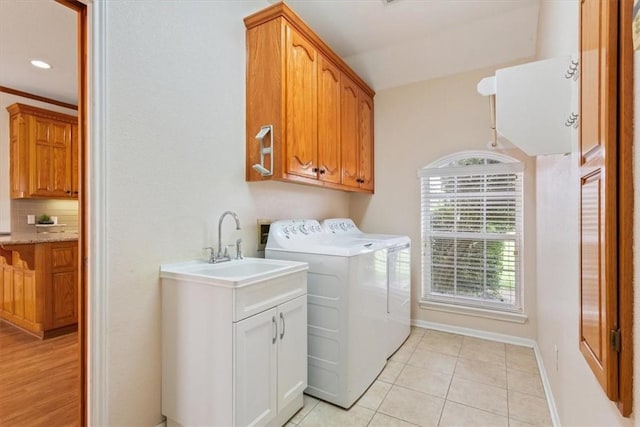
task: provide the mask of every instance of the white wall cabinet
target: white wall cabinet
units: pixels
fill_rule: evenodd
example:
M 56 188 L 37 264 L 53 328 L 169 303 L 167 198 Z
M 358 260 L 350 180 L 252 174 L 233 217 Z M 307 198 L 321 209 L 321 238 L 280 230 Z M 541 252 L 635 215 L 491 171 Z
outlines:
M 483 95 L 496 95 L 496 128 L 499 134 L 530 156 L 566 153 L 572 152 L 572 144 L 576 141 L 579 122 L 577 101 L 578 91 L 578 66 L 577 57 L 563 56 L 519 65 L 497 70 L 494 77 L 484 78 L 478 85 L 478 92 Z
M 576 65 L 569 56 L 564 56 L 502 69 L 496 71 L 496 116 L 498 132 L 529 155 L 541 155 L 571 152 L 571 146 L 576 134 L 577 118 L 577 84 L 574 78 Z
M 162 412 L 167 418 L 167 426 L 281 426 L 303 406 L 302 393 L 307 386 L 307 282 L 305 265 L 304 270 L 240 287 L 227 287 L 163 276 L 162 281 L 162 311 L 163 343 Z

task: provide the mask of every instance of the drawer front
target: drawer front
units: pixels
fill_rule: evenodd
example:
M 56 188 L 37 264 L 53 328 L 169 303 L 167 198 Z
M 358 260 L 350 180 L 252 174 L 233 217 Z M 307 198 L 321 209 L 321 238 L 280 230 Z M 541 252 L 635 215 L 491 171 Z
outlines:
M 233 321 L 235 322 L 276 306 L 282 303 L 298 297 L 307 293 L 307 271 L 302 271 L 275 278 L 256 284 L 235 289 L 234 294 L 234 314 Z
M 51 251 L 51 255 L 52 269 L 55 270 L 71 268 L 75 268 L 77 254 L 76 251 L 76 243 L 66 244 L 65 245 L 59 244 L 52 247 Z

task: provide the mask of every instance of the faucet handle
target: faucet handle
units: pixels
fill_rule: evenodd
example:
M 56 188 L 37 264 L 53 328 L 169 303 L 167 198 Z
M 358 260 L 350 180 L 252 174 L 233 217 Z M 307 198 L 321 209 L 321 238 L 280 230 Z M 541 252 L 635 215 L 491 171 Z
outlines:
M 243 259 L 243 257 L 241 247 L 242 239 L 240 238 L 239 237 L 236 241 L 236 259 Z
M 204 247 L 203 250 L 210 250 L 210 253 L 209 262 L 213 262 L 213 261 L 215 258 L 215 251 L 213 247 Z

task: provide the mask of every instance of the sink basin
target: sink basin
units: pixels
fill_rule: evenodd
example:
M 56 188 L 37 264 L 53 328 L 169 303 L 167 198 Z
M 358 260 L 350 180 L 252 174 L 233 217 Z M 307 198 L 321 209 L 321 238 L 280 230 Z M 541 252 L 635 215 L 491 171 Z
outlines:
M 181 279 L 214 285 L 232 287 L 243 286 L 267 280 L 287 274 L 308 270 L 308 263 L 258 258 L 244 258 L 244 259 L 212 264 L 202 260 L 197 260 L 171 264 L 162 264 L 160 270 L 160 277 L 165 278 Z

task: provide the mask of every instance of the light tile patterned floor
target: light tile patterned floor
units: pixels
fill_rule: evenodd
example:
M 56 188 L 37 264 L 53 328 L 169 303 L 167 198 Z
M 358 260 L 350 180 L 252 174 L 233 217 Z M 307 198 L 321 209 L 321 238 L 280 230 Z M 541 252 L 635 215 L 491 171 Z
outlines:
M 432 426 L 493 426 L 516 427 L 548 426 L 552 424 L 533 349 L 491 341 L 414 327 L 409 338 L 391 358 L 383 371 L 369 389 L 348 411 L 308 396 L 304 396 L 304 406 L 289 422 L 287 426 L 375 427 Z

